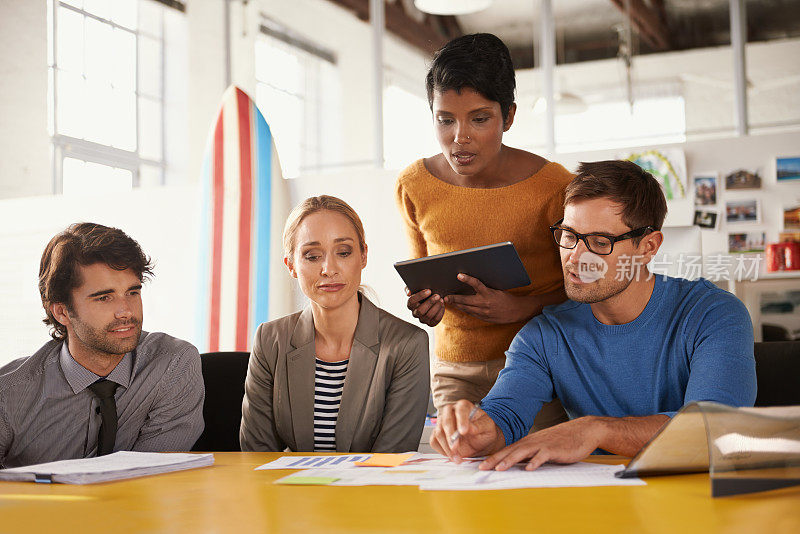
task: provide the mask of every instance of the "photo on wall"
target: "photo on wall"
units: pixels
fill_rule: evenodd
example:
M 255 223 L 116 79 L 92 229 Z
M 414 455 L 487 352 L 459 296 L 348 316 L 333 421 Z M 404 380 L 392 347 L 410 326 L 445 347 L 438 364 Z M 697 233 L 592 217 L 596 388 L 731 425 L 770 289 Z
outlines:
M 717 225 L 718 215 L 717 211 L 697 210 L 696 209 L 694 217 L 694 225 L 704 229 L 716 229 Z
M 776 158 L 776 172 L 777 180 L 779 181 L 795 180 L 800 179 L 800 156 L 796 157 L 780 157 Z
M 667 200 L 673 200 L 686 198 L 688 193 L 686 159 L 683 150 L 678 148 L 649 149 L 641 152 L 623 152 L 617 154 L 616 159 L 630 160 L 652 175 L 660 184 Z
M 695 195 L 695 205 L 700 206 L 715 205 L 717 202 L 717 187 L 718 177 L 717 173 L 704 173 L 694 175 L 693 179 Z
M 753 172 L 743 169 L 739 169 L 725 176 L 725 185 L 726 189 L 734 190 L 755 189 L 760 189 L 762 180 L 757 171 Z
M 730 224 L 741 223 L 757 223 L 761 222 L 761 204 L 759 200 L 740 200 L 728 201 L 725 203 L 726 209 L 726 222 Z
M 745 233 L 728 233 L 729 253 L 760 253 L 765 251 L 765 232 L 747 232 Z
M 800 230 L 800 205 L 799 205 L 788 208 L 784 208 L 783 215 L 784 213 L 784 230 Z

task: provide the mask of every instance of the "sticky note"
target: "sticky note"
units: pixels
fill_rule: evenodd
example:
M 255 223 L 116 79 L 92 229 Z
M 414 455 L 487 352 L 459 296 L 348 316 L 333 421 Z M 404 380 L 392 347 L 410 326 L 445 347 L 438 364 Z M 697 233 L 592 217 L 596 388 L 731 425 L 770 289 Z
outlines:
M 375 453 L 368 459 L 364 461 L 355 463 L 356 466 L 377 467 L 395 467 L 400 465 L 407 460 L 414 456 L 414 453 Z
M 310 476 L 299 476 L 291 475 L 275 481 L 275 484 L 296 485 L 328 485 L 338 480 L 338 478 L 332 477 Z

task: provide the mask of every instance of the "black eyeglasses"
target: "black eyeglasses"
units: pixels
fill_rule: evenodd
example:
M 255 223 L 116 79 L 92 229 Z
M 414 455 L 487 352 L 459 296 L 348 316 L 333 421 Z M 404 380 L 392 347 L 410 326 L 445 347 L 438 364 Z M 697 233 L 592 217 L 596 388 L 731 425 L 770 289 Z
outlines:
M 578 240 L 582 240 L 590 252 L 600 255 L 607 255 L 612 253 L 614 244 L 619 241 L 640 237 L 655 230 L 652 226 L 638 228 L 617 236 L 610 236 L 596 233 L 582 234 L 558 226 L 563 222 L 563 218 L 550 227 L 557 244 L 561 247 L 567 249 L 573 249 L 577 246 Z

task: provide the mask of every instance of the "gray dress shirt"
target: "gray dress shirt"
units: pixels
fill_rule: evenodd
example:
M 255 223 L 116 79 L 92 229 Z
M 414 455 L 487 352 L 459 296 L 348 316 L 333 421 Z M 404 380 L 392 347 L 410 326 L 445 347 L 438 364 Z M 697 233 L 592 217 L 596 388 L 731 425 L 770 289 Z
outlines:
M 73 359 L 65 343 L 51 340 L 32 356 L 14 361 L 0 369 L 0 466 L 7 468 L 59 460 L 96 456 L 98 433 L 102 417 L 98 413 L 99 402 L 88 386 L 101 377 L 84 368 Z M 189 343 L 162 333 L 142 333 L 137 349 L 126 355 L 106 378 L 119 384 L 115 394 L 118 417 L 118 427 L 114 450 L 163 452 L 190 450 L 204 428 L 202 412 L 204 397 L 204 387 L 198 350 Z

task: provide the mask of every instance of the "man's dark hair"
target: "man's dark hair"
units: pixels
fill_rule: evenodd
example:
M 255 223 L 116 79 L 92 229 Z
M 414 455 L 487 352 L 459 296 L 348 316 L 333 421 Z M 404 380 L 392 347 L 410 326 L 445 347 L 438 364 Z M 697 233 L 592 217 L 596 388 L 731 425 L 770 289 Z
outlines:
M 488 99 L 499 103 L 504 121 L 508 118 L 510 108 L 514 102 L 515 74 L 510 53 L 506 45 L 497 36 L 486 33 L 477 33 L 459 37 L 449 42 L 436 52 L 426 78 L 426 85 L 429 104 L 432 108 L 434 91 L 456 90 L 459 94 L 464 87 L 473 89 Z
M 46 317 L 42 322 L 51 327 L 51 336 L 57 340 L 65 340 L 67 333 L 66 328 L 56 320 L 50 308 L 52 304 L 62 303 L 71 308 L 71 291 L 82 284 L 77 266 L 86 266 L 98 263 L 104 263 L 113 269 L 122 270 L 131 269 L 142 283 L 152 275 L 152 264 L 150 258 L 145 255 L 137 242 L 119 229 L 92 223 L 75 223 L 51 239 L 44 251 L 40 262 L 39 279 L 39 290 Z
M 566 188 L 564 206 L 577 201 L 599 198 L 606 198 L 620 205 L 623 223 L 633 229 L 649 226 L 661 230 L 667 211 L 667 203 L 660 184 L 652 175 L 631 161 L 623 160 L 604 161 L 580 163 L 577 175 Z

